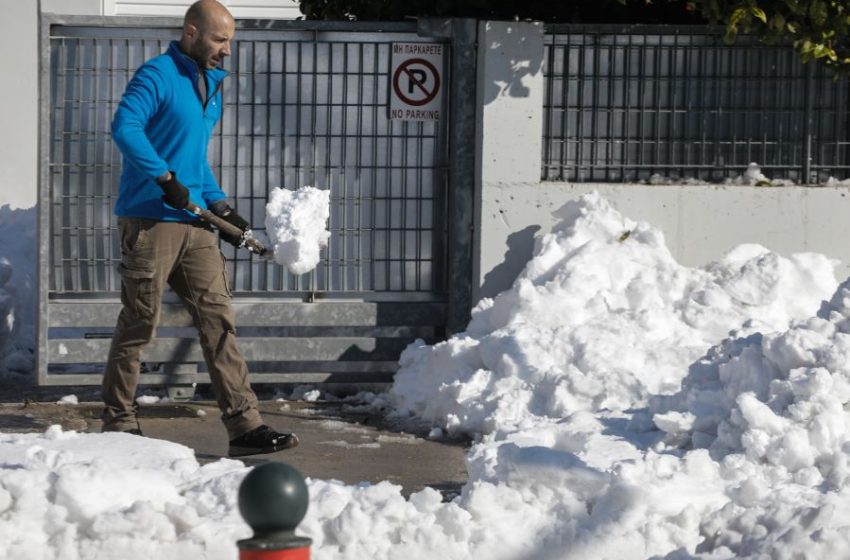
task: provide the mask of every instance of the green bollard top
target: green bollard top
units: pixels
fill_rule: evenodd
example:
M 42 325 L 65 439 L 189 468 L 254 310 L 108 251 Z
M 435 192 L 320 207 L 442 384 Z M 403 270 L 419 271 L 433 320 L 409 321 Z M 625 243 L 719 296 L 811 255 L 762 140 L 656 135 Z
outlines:
M 307 512 L 309 500 L 308 490 L 303 475 L 287 463 L 269 462 L 254 468 L 241 483 L 238 493 L 238 505 L 240 513 L 245 521 L 254 530 L 254 537 L 237 543 L 241 549 L 263 549 L 270 550 L 306 547 L 310 545 L 311 539 L 294 535 L 294 530 L 303 519 Z

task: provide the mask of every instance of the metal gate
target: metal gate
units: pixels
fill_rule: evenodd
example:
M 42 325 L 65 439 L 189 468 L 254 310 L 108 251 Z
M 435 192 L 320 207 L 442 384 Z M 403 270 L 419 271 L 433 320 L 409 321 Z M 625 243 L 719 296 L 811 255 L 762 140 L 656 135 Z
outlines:
M 331 191 L 330 241 L 316 270 L 296 277 L 281 267 L 226 246 L 241 347 L 258 382 L 306 382 L 315 381 L 364 382 L 389 381 L 401 350 L 416 337 L 432 341 L 443 336 L 447 313 L 447 118 L 438 123 L 389 121 L 387 113 L 391 45 L 395 42 L 435 42 L 416 34 L 416 24 L 372 24 L 252 21 L 239 23 L 224 89 L 224 115 L 208 150 L 213 168 L 237 210 L 261 232 L 270 189 L 310 185 Z M 169 18 L 101 18 L 44 16 L 41 29 L 41 116 L 39 368 L 39 384 L 99 384 L 119 304 L 118 248 L 113 210 L 122 160 L 109 135 L 112 115 L 129 78 L 144 61 L 164 51 L 170 41 L 178 38 L 181 21 Z M 167 293 L 157 336 L 143 355 L 148 369 L 141 382 L 175 384 L 206 380 L 205 368 L 190 317 L 173 294 Z

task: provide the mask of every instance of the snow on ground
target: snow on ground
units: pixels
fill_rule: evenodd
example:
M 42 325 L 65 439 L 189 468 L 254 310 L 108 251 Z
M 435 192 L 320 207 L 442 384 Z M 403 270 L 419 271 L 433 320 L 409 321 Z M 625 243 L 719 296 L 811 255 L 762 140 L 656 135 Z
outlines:
M 313 270 L 319 262 L 321 249 L 327 246 L 330 235 L 326 228 L 329 216 L 330 191 L 307 186 L 294 191 L 281 188 L 273 189 L 266 207 L 266 233 L 270 237 L 275 261 L 284 266 L 293 274 L 300 275 Z
M 539 240 L 534 256 L 512 289 L 478 306 L 467 330 L 437 345 L 413 344 L 402 356 L 402 368 L 389 395 L 372 396 L 372 405 L 391 404 L 395 414 L 428 421 L 434 435 L 465 432 L 477 438 L 468 458 L 469 483 L 451 503 L 429 488 L 406 499 L 393 483 L 353 486 L 334 481 L 308 480 L 311 506 L 298 532 L 314 539 L 314 559 L 364 559 L 744 558 L 846 557 L 850 551 L 847 402 L 850 398 L 850 285 L 837 286 L 829 259 L 812 253 L 782 257 L 754 244 L 739 247 L 700 270 L 683 267 L 672 258 L 658 229 L 624 218 L 595 193 L 565 207 L 559 227 Z M 235 513 L 236 488 L 247 470 L 240 462 L 225 460 L 199 467 L 190 450 L 172 443 L 117 434 L 78 434 L 53 428 L 39 435 L 0 434 L 0 543 L 0 558 L 235 558 L 235 541 L 251 533 Z
M 178 444 L 121 434 L 81 434 L 63 431 L 56 425 L 43 434 L 0 434 L 0 543 L 0 558 L 41 559 L 174 558 L 234 558 L 233 539 L 246 537 L 250 534 L 238 514 L 234 489 L 244 475 L 244 466 L 241 462 L 224 460 L 200 468 L 191 450 Z

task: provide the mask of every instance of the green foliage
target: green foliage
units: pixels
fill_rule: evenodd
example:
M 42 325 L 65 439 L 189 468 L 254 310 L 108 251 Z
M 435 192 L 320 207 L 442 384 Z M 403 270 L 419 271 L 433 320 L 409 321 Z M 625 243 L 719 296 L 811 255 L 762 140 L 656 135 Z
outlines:
M 739 33 L 753 34 L 770 43 L 780 40 L 789 40 L 804 62 L 819 60 L 841 73 L 846 73 L 850 68 L 850 46 L 847 39 L 850 34 L 850 7 L 847 0 L 685 0 L 693 9 L 701 12 L 712 22 L 725 24 L 725 39 L 731 43 Z M 678 3 L 682 0 L 667 0 Z
M 726 42 L 733 42 L 738 34 L 752 34 L 768 42 L 789 41 L 804 61 L 818 60 L 842 73 L 850 69 L 850 0 L 335 0 L 300 0 L 301 11 L 309 19 L 344 20 L 373 20 L 390 21 L 422 16 L 503 19 L 530 19 L 546 21 L 593 23 L 659 23 L 680 24 L 710 22 L 724 24 Z
M 646 3 L 642 0 L 632 0 L 628 2 L 621 0 L 300 0 L 301 11 L 308 19 L 397 21 L 412 17 L 428 16 L 439 17 L 466 17 L 488 19 L 531 19 L 535 20 L 583 23 L 703 23 L 702 19 L 681 2 L 666 2 L 662 0 Z

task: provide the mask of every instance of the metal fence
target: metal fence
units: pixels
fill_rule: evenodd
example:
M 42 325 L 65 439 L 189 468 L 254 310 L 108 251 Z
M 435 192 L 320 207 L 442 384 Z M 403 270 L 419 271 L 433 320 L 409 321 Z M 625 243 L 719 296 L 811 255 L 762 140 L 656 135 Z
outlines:
M 734 45 L 724 45 L 716 28 L 633 27 L 556 25 L 547 27 L 545 39 L 544 74 L 545 82 L 543 180 L 619 182 L 645 181 L 654 175 L 714 181 L 741 174 L 752 161 L 759 164 L 767 176 L 807 183 L 824 181 L 829 175 L 845 178 L 850 170 L 850 139 L 848 135 L 848 81 L 835 81 L 825 70 L 802 64 L 790 47 L 760 45 L 754 38 L 740 37 Z
M 445 336 L 451 305 L 447 215 L 449 119 L 433 122 L 402 122 L 388 119 L 390 56 L 393 42 L 447 42 L 418 35 L 416 24 L 241 21 L 238 26 L 224 88 L 224 115 L 209 146 L 211 166 L 238 209 L 262 236 L 266 204 L 271 190 L 309 185 L 331 191 L 330 241 L 316 270 L 301 276 L 225 244 L 240 342 L 256 382 L 381 382 L 391 380 L 401 351 L 417 337 L 432 342 Z M 122 162 L 110 134 L 112 116 L 129 79 L 144 61 L 166 50 L 168 42 L 179 37 L 180 20 L 165 18 L 97 18 L 41 16 L 41 136 L 38 381 L 43 384 L 99 384 L 118 310 L 120 248 L 113 210 Z M 144 350 L 148 368 L 140 383 L 182 385 L 208 381 L 191 318 L 173 293 L 165 296 L 156 339 Z
M 395 292 L 429 294 L 444 293 L 446 157 L 445 127 L 435 122 L 402 122 L 387 119 L 389 58 L 392 41 L 411 40 L 411 34 L 338 32 L 301 29 L 239 29 L 228 64 L 231 74 L 224 83 L 224 116 L 209 149 L 211 163 L 224 190 L 231 196 L 236 208 L 261 233 L 270 190 L 279 187 L 293 189 L 306 185 L 331 190 L 330 243 L 314 272 L 298 277 L 245 252 L 224 247 L 230 258 L 234 291 L 251 293 L 310 292 L 365 294 Z M 51 291 L 66 293 L 116 292 L 121 284 L 115 268 L 120 256 L 115 240 L 116 223 L 112 213 L 120 172 L 120 155 L 110 138 L 111 116 L 131 75 L 146 60 L 162 52 L 180 33 L 168 28 L 99 28 L 92 26 L 52 26 L 50 38 L 50 124 L 49 161 L 51 192 Z

